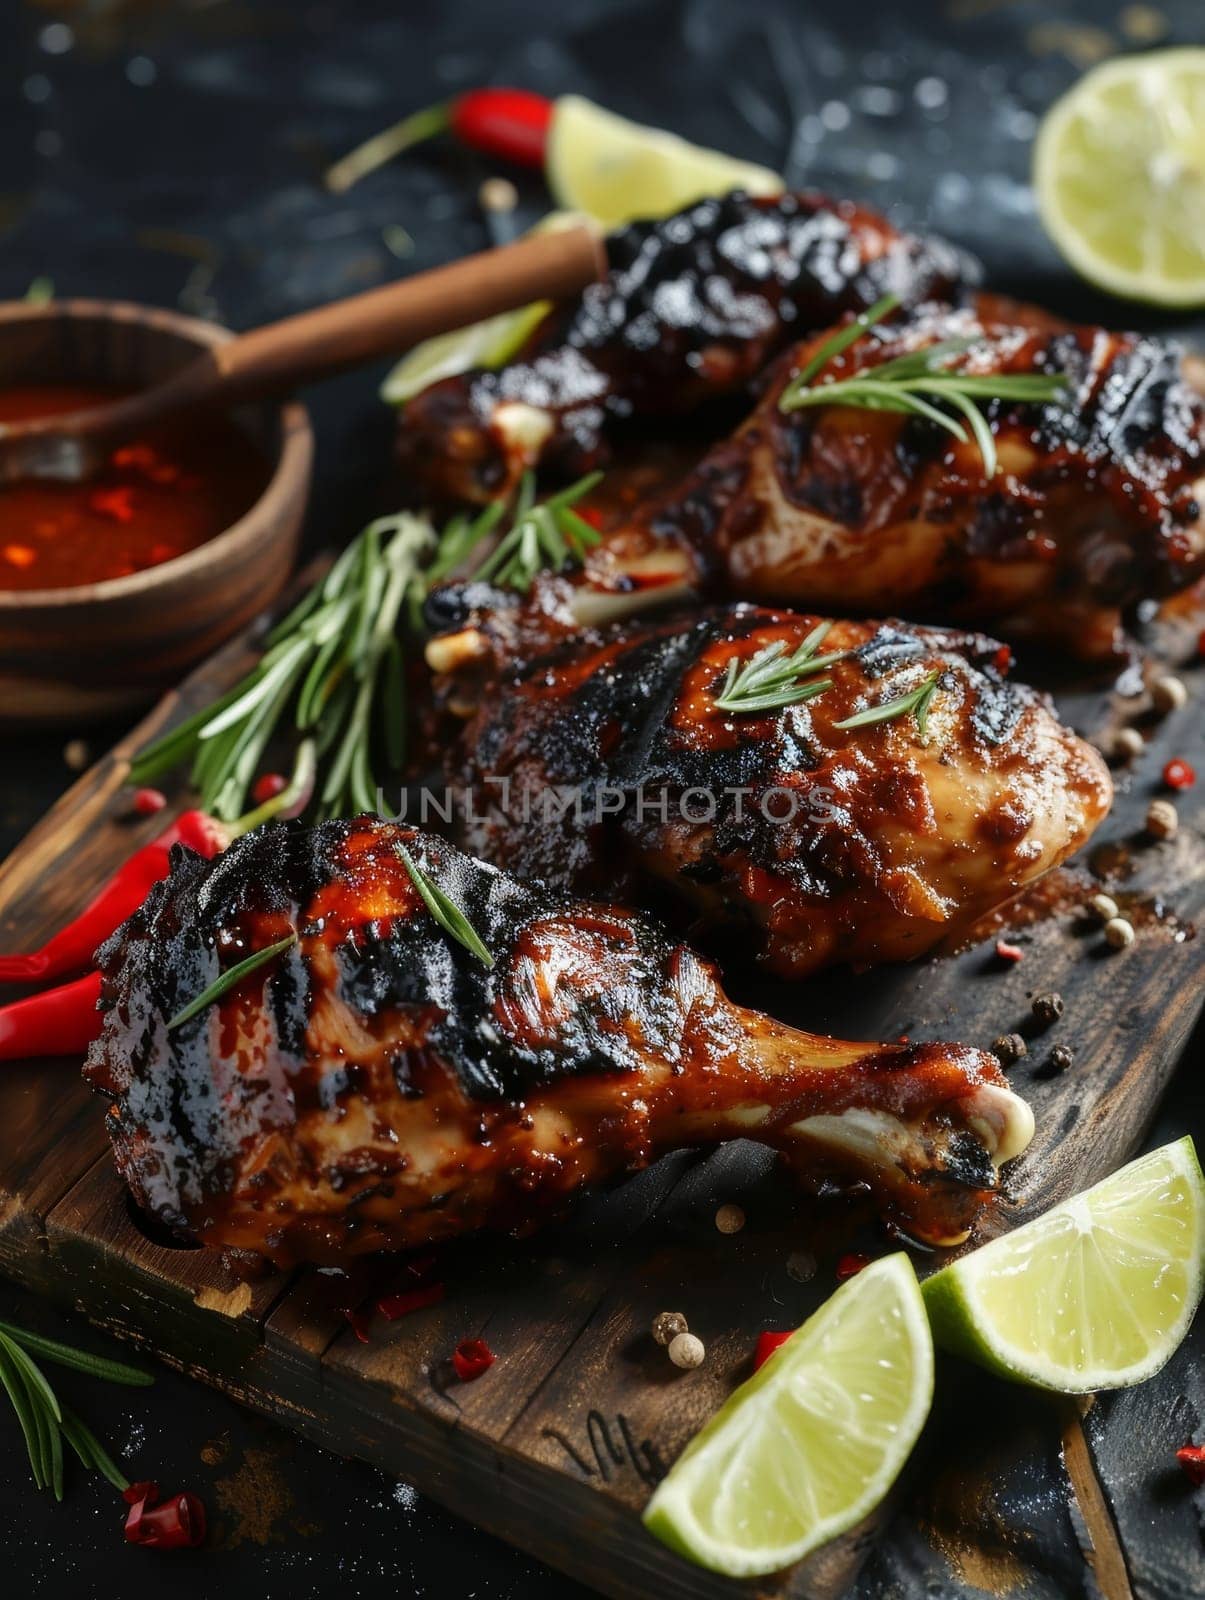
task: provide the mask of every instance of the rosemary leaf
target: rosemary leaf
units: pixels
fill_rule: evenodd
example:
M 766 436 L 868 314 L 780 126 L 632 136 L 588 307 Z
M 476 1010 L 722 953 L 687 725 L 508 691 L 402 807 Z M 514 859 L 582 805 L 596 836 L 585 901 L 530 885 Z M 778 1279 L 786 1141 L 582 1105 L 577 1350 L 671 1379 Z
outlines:
M 890 293 L 882 297 L 864 312 L 855 317 L 848 325 L 831 336 L 811 358 L 793 381 L 801 386 L 806 386 L 828 363 L 861 338 L 866 331 L 898 308 L 901 302 L 898 295 Z
M 186 1005 L 171 1018 L 167 1025 L 169 1031 L 174 1030 L 201 1012 L 239 983 L 245 977 L 297 942 L 296 931 L 258 951 L 254 952 L 230 968 L 221 973 L 200 995 Z
M 78 1370 L 98 1379 L 130 1386 L 150 1386 L 154 1381 L 152 1374 L 138 1367 L 91 1354 L 31 1332 L 4 1321 L 0 1321 L 0 1334 L 21 1346 L 24 1350 L 45 1360 Z
M 62 1420 L 58 1401 L 53 1390 L 35 1363 L 17 1341 L 9 1340 L 8 1353 L 21 1374 L 32 1402 L 50 1414 L 56 1424 Z
M 39 1434 L 32 1405 L 24 1383 L 12 1355 L 15 1345 L 7 1336 L 0 1335 L 0 1381 L 16 1413 L 24 1438 L 32 1472 L 38 1489 L 42 1487 L 41 1475 Z
M 882 723 L 915 712 L 919 729 L 923 736 L 927 723 L 928 710 L 941 674 L 938 668 L 930 673 L 922 683 L 915 688 L 895 698 L 864 710 L 848 718 L 836 722 L 832 725 L 837 729 L 846 730 Z
M 432 915 L 442 928 L 488 968 L 493 968 L 494 958 L 463 912 L 437 884 L 419 867 L 403 844 L 397 843 L 396 850 L 414 885 Z
M 121 1493 L 129 1487 L 129 1481 L 116 1465 L 87 1425 L 69 1407 L 63 1407 L 62 1430 L 78 1457 L 85 1466 L 97 1470 Z
M 832 679 L 816 679 L 813 675 L 846 656 L 847 652 L 816 653 L 833 626 L 830 620 L 815 627 L 790 655 L 784 640 L 773 641 L 742 663 L 734 657 L 730 660 L 724 684 L 714 703 L 718 709 L 738 714 L 780 709 L 809 700 L 832 686 Z

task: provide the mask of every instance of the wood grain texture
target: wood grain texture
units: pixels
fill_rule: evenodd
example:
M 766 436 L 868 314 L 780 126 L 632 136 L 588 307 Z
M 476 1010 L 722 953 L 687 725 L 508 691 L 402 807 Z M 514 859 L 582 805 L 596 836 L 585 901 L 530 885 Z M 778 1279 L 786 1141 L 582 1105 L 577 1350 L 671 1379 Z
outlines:
M 690 1567 L 644 1535 L 637 1514 L 653 1483 L 697 1427 L 747 1371 L 757 1331 L 795 1326 L 832 1291 L 834 1256 L 846 1248 L 884 1249 L 883 1238 L 843 1201 L 804 1202 L 763 1150 L 742 1144 L 670 1157 L 614 1191 L 586 1198 L 567 1222 L 531 1241 L 472 1239 L 440 1254 L 445 1300 L 390 1324 L 375 1315 L 366 1344 L 348 1327 L 347 1309 L 411 1282 L 404 1259 L 367 1263 L 349 1282 L 309 1270 L 238 1285 L 203 1251 L 174 1248 L 144 1232 L 106 1158 L 99 1109 L 67 1062 L 5 1069 L 0 1094 L 0 1268 L 331 1447 L 389 1468 L 446 1505 L 608 1594 L 674 1600 L 755 1594 L 809 1600 L 918 1593 L 900 1581 L 1045 1600 L 1078 1592 L 1087 1559 L 1107 1600 L 1128 1600 L 1125 1549 L 1143 1509 L 1106 1461 L 1117 1451 L 1100 1419 L 1142 1402 L 1117 1396 L 1070 1431 L 1046 1399 L 1010 1391 L 1007 1407 L 985 1377 L 945 1362 L 936 1416 L 896 1497 L 867 1525 L 794 1572 L 739 1586 Z M 1151 749 L 1134 774 L 1119 774 L 1119 801 L 1092 856 L 1046 893 L 1001 913 L 998 925 L 1025 950 L 1016 966 L 994 956 L 994 930 L 963 952 L 870 976 L 834 975 L 790 988 L 736 978 L 734 991 L 800 1024 L 856 1037 L 958 1037 L 982 1044 L 1018 1028 L 1031 1045 L 1011 1080 L 1035 1105 L 1039 1133 L 986 1232 L 1009 1226 L 1116 1167 L 1140 1143 L 1201 1011 L 1205 944 L 1192 935 L 1205 906 L 1202 787 L 1181 797 L 1178 839 L 1158 845 L 1141 828 L 1163 762 L 1175 753 L 1205 769 L 1205 729 L 1191 707 L 1168 721 L 1145 720 Z M 163 823 L 122 821 L 122 749 L 78 783 L 0 873 L 0 936 L 9 946 L 38 943 L 129 850 Z M 679 1374 L 647 1333 L 653 1315 L 681 1309 L 709 1349 L 703 1368 Z M 1091 862 L 1134 916 L 1138 937 L 1130 950 L 1112 953 L 1082 905 L 1095 886 Z M 155 727 L 186 712 L 239 674 L 247 660 L 247 641 L 228 648 L 152 718 Z M 1065 717 L 1101 738 L 1119 714 L 1143 714 L 1101 690 L 1058 695 Z M 499 1361 L 476 1385 L 449 1384 L 446 1358 L 461 1337 L 487 1338 Z M 1059 989 L 1067 1003 L 1061 1022 L 1040 1032 L 1029 1002 L 1042 989 Z M 1017 1538 L 1015 1508 L 1028 1495 L 1044 1522 L 1041 1551 Z M 714 1209 L 728 1199 L 742 1204 L 749 1222 L 736 1236 L 717 1233 Z M 1170 1560 L 1169 1600 L 1194 1594 L 1191 1562 Z M 1048 1055 L 1057 1042 L 1074 1049 L 1073 1067 L 1051 1075 Z M 1201 1412 L 1173 1399 L 1175 1428 L 1199 1429 Z M 992 1414 L 968 1449 L 959 1421 Z M 1130 1585 L 1135 1600 L 1164 1600 L 1157 1590 Z M 1205 670 L 1191 670 L 1197 697 L 1205 695 Z

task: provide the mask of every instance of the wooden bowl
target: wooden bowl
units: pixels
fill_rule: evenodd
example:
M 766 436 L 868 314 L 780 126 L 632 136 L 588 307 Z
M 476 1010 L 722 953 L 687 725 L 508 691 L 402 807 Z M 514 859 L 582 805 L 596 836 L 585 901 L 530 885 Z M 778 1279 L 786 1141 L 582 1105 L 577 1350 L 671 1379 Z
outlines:
M 232 417 L 262 450 L 270 463 L 270 476 L 262 495 L 236 523 L 200 547 L 136 574 L 69 589 L 0 591 L 0 721 L 8 725 L 84 721 L 126 711 L 152 698 L 241 628 L 279 593 L 294 563 L 311 475 L 313 439 L 305 407 L 289 403 L 246 406 Z M 0 385 L 75 383 L 141 387 L 167 377 L 203 349 L 233 337 L 228 331 L 175 312 L 122 303 L 80 300 L 42 305 L 0 304 Z

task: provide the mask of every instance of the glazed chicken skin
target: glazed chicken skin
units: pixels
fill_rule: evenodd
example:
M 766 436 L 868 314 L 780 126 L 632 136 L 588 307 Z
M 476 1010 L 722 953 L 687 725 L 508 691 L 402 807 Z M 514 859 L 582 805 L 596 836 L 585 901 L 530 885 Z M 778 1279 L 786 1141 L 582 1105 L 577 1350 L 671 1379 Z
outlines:
M 1081 847 L 1109 808 L 1112 787 L 1100 754 L 1062 726 L 1043 698 L 1006 678 L 1009 651 L 984 636 L 891 623 L 835 622 L 822 645 L 830 688 L 804 703 L 766 711 L 732 712 L 716 705 L 732 662 L 747 662 L 776 643 L 794 652 L 822 619 L 737 605 L 687 620 L 646 621 L 562 641 L 526 666 L 499 641 L 499 663 L 450 758 L 450 776 L 465 789 L 461 841 L 476 854 L 567 888 L 647 903 L 669 890 L 697 933 L 759 960 L 783 978 L 800 978 L 829 964 L 908 960 L 965 933 L 978 919 Z M 914 712 L 845 730 L 838 723 L 919 689 L 935 684 L 921 730 Z
M 998 1167 L 1030 1142 L 1032 1114 L 1006 1086 L 994 1058 L 960 1044 L 861 1045 L 799 1032 L 727 1001 L 711 966 L 638 914 L 525 885 L 415 830 L 366 818 L 307 829 L 291 823 L 249 833 L 211 863 L 178 848 L 170 876 L 101 951 L 103 1030 L 86 1063 L 85 1077 L 110 1102 L 107 1120 L 118 1166 L 138 1203 L 183 1237 L 275 1262 L 342 1264 L 363 1253 L 426 1244 L 484 1226 L 529 1227 L 559 1210 L 581 1186 L 643 1166 L 665 1150 L 746 1136 L 781 1151 L 801 1177 L 865 1180 L 886 1213 L 925 1239 L 960 1239 L 997 1184 Z M 397 849 L 401 845 L 469 919 L 495 958 L 490 968 L 442 930 L 422 901 Z M 169 1030 L 168 1021 L 231 964 L 293 932 L 297 941 L 189 1021 Z
M 405 475 L 428 500 L 482 502 L 510 493 L 528 466 L 571 477 L 606 463 L 612 431 L 633 418 L 682 416 L 749 391 L 750 384 L 788 343 L 892 292 L 910 306 L 931 298 L 952 299 L 964 283 L 978 281 L 978 267 L 970 257 L 939 239 L 908 236 L 868 208 L 808 193 L 756 198 L 740 194 L 698 202 L 667 220 L 635 223 L 608 238 L 609 276 L 575 301 L 550 311 L 512 362 L 500 371 L 478 370 L 440 381 L 407 402 L 400 419 L 397 450 Z
M 1205 401 L 1184 381 L 1179 353 L 1152 339 L 1062 323 L 1036 311 L 981 295 L 972 311 L 929 306 L 871 329 L 824 368 L 811 384 L 869 373 L 888 360 L 949 340 L 974 340 L 970 349 L 949 358 L 949 370 L 981 374 L 1060 374 L 1065 395 L 1049 405 L 984 401 L 1000 462 L 990 479 L 976 442 L 961 443 L 928 419 L 838 405 L 781 411 L 783 392 L 833 331 L 801 344 L 780 362 L 753 414 L 678 484 L 611 531 L 575 579 L 551 580 L 584 622 L 685 590 L 859 614 L 890 612 L 974 624 L 990 621 L 1007 637 L 1054 640 L 1084 659 L 1106 658 L 1120 647 L 1123 616 L 1140 601 L 1186 588 L 1205 570 Z

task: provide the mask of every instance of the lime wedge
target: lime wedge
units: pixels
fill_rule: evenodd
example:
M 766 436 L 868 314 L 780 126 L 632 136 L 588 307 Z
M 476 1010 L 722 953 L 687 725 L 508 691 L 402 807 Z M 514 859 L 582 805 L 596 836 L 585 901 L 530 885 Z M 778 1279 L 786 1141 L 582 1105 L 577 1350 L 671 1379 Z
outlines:
M 393 367 L 382 383 L 380 395 L 388 403 L 400 406 L 424 389 L 441 380 L 475 368 L 501 366 L 516 353 L 532 330 L 551 307 L 551 302 L 543 301 L 491 317 L 458 330 L 436 336 L 415 347 Z
M 1114 59 L 1092 70 L 1049 110 L 1040 129 L 1034 153 L 1034 184 L 1042 222 L 1064 258 L 1086 278 L 1109 291 L 1156 304 L 1179 306 L 1205 305 L 1205 48 L 1181 48 Z
M 1127 1165 L 1101 1183 L 943 1269 L 925 1282 L 924 1296 L 937 1342 L 1004 1375 L 1041 1388 L 1074 1393 L 1125 1387 L 1147 1379 L 1166 1363 L 1186 1334 L 1205 1285 L 1205 1184 L 1191 1138 L 1183 1138 Z
M 557 99 L 548 138 L 545 162 L 547 180 L 559 205 L 591 214 L 605 229 L 616 228 L 636 218 L 667 216 L 701 198 L 743 189 L 759 195 L 781 193 L 784 181 L 772 171 L 687 142 L 670 133 L 630 122 L 578 96 L 568 95 Z
M 491 368 L 503 365 L 515 355 L 536 325 L 552 307 L 551 301 L 539 301 L 428 339 L 415 347 L 394 366 L 381 384 L 380 395 L 387 403 L 401 406 L 418 393 L 442 379 L 476 368 Z M 533 234 L 562 230 L 582 220 L 578 214 L 559 211 L 548 214 L 527 231 Z
M 653 1495 L 644 1513 L 645 1524 L 658 1538 L 691 1559 L 718 1572 L 740 1577 L 768 1573 L 794 1562 L 861 1520 L 884 1496 L 909 1455 L 929 1411 L 933 1382 L 933 1346 L 919 1288 L 907 1257 L 899 1253 L 875 1263 L 847 1282 L 731 1397 L 688 1446 Z

